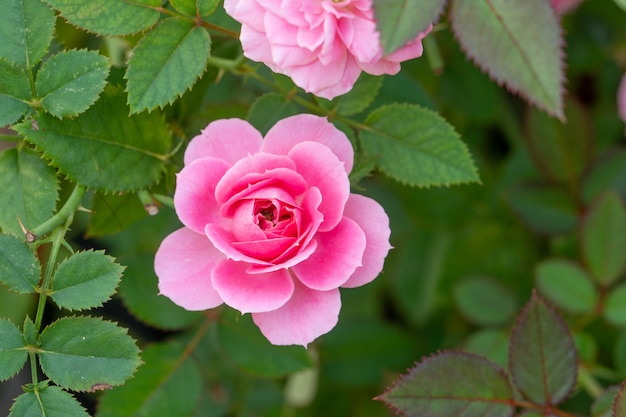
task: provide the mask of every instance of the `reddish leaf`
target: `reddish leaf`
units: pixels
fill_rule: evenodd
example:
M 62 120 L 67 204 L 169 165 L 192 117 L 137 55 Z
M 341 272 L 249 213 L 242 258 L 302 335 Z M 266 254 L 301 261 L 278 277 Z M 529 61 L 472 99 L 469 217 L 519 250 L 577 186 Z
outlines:
M 514 383 L 525 398 L 535 403 L 549 405 L 555 405 L 562 401 L 570 392 L 576 383 L 577 371 L 577 355 L 574 342 L 562 318 L 541 298 L 534 291 L 531 299 L 522 311 L 512 335 L 509 351 L 510 369 Z
M 617 393 L 614 400 L 612 410 L 612 417 L 626 417 L 626 396 L 623 394 L 626 390 L 626 380 Z

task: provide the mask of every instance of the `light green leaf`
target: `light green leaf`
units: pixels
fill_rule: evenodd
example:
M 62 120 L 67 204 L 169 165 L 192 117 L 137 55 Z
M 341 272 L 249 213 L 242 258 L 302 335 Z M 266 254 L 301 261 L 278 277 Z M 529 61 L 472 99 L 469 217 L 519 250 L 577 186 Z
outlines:
M 446 0 L 374 0 L 373 4 L 377 23 L 377 28 L 381 35 L 381 40 L 385 53 L 390 53 L 406 44 L 409 41 L 416 38 L 419 33 L 423 31 L 432 23 L 434 23 L 441 12 Z
M 344 116 L 350 116 L 359 113 L 367 108 L 377 96 L 383 84 L 383 77 L 379 76 L 374 76 L 366 73 L 362 73 L 351 90 L 347 94 L 337 97 L 333 101 L 337 106 L 337 113 Z
M 55 386 L 49 386 L 37 391 L 29 391 L 19 396 L 13 405 L 9 417 L 89 417 L 89 415 L 76 399 L 70 394 Z
M 556 16 L 548 2 L 544 0 L 529 0 L 514 2 L 507 0 L 478 1 L 474 0 L 457 0 L 452 3 L 451 16 L 453 29 L 467 55 L 495 81 L 506 85 L 510 90 L 519 94 L 538 107 L 563 120 L 563 94 L 564 72 L 562 59 L 563 53 L 563 44 L 560 26 Z
M 206 16 L 212 14 L 216 9 L 220 2 L 220 0 L 170 0 L 170 4 L 177 10 L 182 13 L 187 15 L 194 16 L 198 14 L 201 16 Z
M 298 114 L 298 109 L 292 102 L 287 100 L 283 95 L 276 93 L 268 93 L 259 97 L 251 106 L 246 119 L 264 136 L 272 126 L 281 119 Z
M 500 283 L 492 278 L 478 277 L 465 279 L 458 283 L 454 288 L 454 297 L 457 305 L 463 316 L 473 323 L 478 325 L 485 326 L 503 324 L 510 320 L 515 314 L 516 310 L 516 304 L 514 294 Z
M 435 416 L 458 416 L 462 414 L 465 417 L 510 417 L 515 409 L 509 402 L 512 398 L 512 392 L 507 376 L 499 366 L 481 357 L 462 352 L 444 352 L 424 360 L 411 369 L 408 374 L 400 378 L 393 387 L 378 398 L 408 417 Z
M 616 326 L 625 327 L 626 325 L 626 284 L 622 284 L 610 291 L 605 301 L 603 314 L 607 321 Z
M 107 191 L 129 191 L 134 189 L 148 187 L 157 181 L 164 169 L 164 162 L 171 138 L 163 117 L 158 112 L 129 116 L 124 94 L 117 88 L 107 88 L 98 102 L 75 119 L 60 120 L 46 114 L 42 114 L 35 117 L 38 128 L 34 128 L 29 122 L 16 125 L 15 129 L 44 152 L 44 156 L 65 175 L 79 184 Z
M 0 227 L 4 233 L 9 233 L 19 236 L 25 236 L 18 222 L 18 217 L 26 228 L 31 230 L 45 221 L 51 216 L 55 208 L 58 197 L 58 181 L 55 171 L 36 153 L 26 148 L 21 147 L 8 150 L 0 153 L 0 207 Z
M 24 114 L 28 109 L 28 102 L 31 97 L 30 87 L 26 73 L 20 66 L 0 57 L 0 109 L 3 109 L 0 113 L 0 128 L 17 122 Z
M 70 116 L 75 116 L 84 111 L 95 102 L 105 86 L 109 67 L 107 59 L 103 56 L 94 51 L 80 50 L 71 50 L 62 52 L 48 59 L 37 73 L 36 87 L 43 108 L 52 115 L 60 118 Z
M 582 227 L 582 237 L 581 241 L 583 256 L 592 276 L 600 285 L 609 286 L 617 280 L 626 267 L 626 211 L 620 197 L 613 192 L 607 192 L 591 208 L 583 220 Z
M 128 96 L 131 112 L 135 113 L 160 107 L 172 102 L 192 86 L 206 69 L 207 61 L 210 55 L 211 40 L 207 31 L 184 18 L 170 18 L 162 22 L 142 39 L 134 50 L 126 75 Z
M 2 4 L 2 12 L 0 16 L 0 56 L 26 68 L 32 68 L 41 60 L 46 53 L 51 41 L 55 22 L 55 17 L 53 11 L 39 0 L 5 0 Z
M 622 10 L 626 11 L 626 0 L 614 0 L 615 2 Z
M 134 377 L 123 386 L 104 393 L 99 404 L 98 411 L 98 417 L 132 417 L 139 416 L 162 417 L 191 417 L 201 397 L 203 386 L 198 364 L 185 351 L 184 347 L 173 343 L 166 344 L 155 344 L 146 348 L 142 355 L 145 364 L 141 366 Z
M 24 337 L 17 327 L 11 322 L 6 320 L 0 319 L 0 344 L 0 381 L 10 378 L 19 372 L 26 362 L 27 356 L 27 352 L 24 348 Z
M 452 127 L 436 113 L 415 105 L 394 104 L 379 108 L 370 113 L 364 122 L 369 128 L 361 131 L 360 138 L 366 154 L 378 158 L 378 166 L 381 171 L 393 178 L 409 185 L 423 187 L 450 185 L 479 181 L 476 168 L 466 147 Z
M 590 279 L 583 269 L 569 260 L 553 259 L 549 259 L 539 264 L 536 269 L 536 282 L 538 290 L 549 300 L 554 303 L 557 307 L 572 313 L 583 313 L 590 312 L 594 307 L 597 300 L 598 294 Z
M 91 317 L 65 317 L 51 324 L 41 333 L 39 357 L 43 372 L 55 383 L 65 388 L 77 391 L 92 391 L 121 384 L 131 377 L 140 363 L 139 352 L 134 340 L 127 335 L 127 331 L 114 323 Z
M 14 236 L 2 234 L 0 237 L 0 281 L 7 285 L 10 289 L 19 293 L 31 293 L 35 291 L 41 278 L 41 266 L 35 255 L 24 241 Z
M 151 27 L 158 21 L 160 14 L 157 8 L 161 6 L 161 0 L 136 0 L 132 2 L 125 0 L 43 0 L 57 10 L 69 23 L 100 35 L 123 36 L 143 31 Z
M 105 255 L 103 251 L 93 251 L 78 252 L 62 262 L 55 273 L 52 286 L 51 297 L 60 307 L 72 310 L 80 310 L 98 307 L 108 300 L 114 292 L 121 278 L 124 267 L 116 263 L 113 257 Z

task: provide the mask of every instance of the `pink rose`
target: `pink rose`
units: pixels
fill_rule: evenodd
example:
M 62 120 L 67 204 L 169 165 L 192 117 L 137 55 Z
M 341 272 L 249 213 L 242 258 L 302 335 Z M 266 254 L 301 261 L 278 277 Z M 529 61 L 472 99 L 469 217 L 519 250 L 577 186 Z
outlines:
M 400 62 L 421 56 L 423 51 L 420 40 L 430 32 L 429 28 L 398 51 L 384 57 L 375 21 L 371 0 L 224 0 L 225 11 L 242 24 L 240 38 L 245 56 L 252 60 L 264 63 L 275 72 L 285 74 L 306 91 L 330 99 L 350 91 L 362 71 L 375 75 L 396 74 L 400 69 Z
M 188 310 L 203 310 L 226 304 L 244 313 L 251 313 L 254 321 L 271 343 L 278 345 L 306 345 L 335 326 L 341 306 L 339 287 L 357 287 L 372 281 L 380 272 L 389 249 L 389 220 L 382 207 L 370 198 L 350 193 L 349 175 L 353 164 L 353 149 L 346 136 L 324 118 L 303 114 L 281 120 L 264 137 L 247 122 L 239 119 L 218 120 L 212 123 L 190 142 L 184 156 L 185 166 L 178 175 L 174 202 L 177 214 L 185 226 L 166 237 L 156 253 L 155 268 L 161 293 Z
M 617 99 L 618 113 L 620 118 L 626 123 L 626 75 L 624 75 L 621 80 L 618 89 L 617 95 Z
M 553 8 L 559 16 L 567 13 L 571 11 L 579 5 L 583 0 L 550 0 Z

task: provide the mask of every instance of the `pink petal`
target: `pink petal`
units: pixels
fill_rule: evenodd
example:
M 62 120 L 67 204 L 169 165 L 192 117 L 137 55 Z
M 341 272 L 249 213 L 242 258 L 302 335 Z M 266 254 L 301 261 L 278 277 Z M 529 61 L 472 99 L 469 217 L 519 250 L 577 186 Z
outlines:
M 351 194 L 344 211 L 344 216 L 354 220 L 365 233 L 366 243 L 366 247 L 363 256 L 363 265 L 357 268 L 347 282 L 342 285 L 344 287 L 357 287 L 368 283 L 375 279 L 382 270 L 385 258 L 392 247 L 389 243 L 390 234 L 389 219 L 383 208 L 379 203 L 372 199 L 358 194 Z
M 259 31 L 263 31 L 262 19 L 259 19 L 259 16 L 263 15 L 266 11 L 258 2 L 254 1 L 224 0 L 224 8 L 229 15 L 242 24 L 248 25 Z
M 202 310 L 212 308 L 221 305 L 223 301 L 213 287 L 211 281 L 211 270 L 224 258 L 223 254 L 216 250 L 205 236 L 196 233 L 186 228 L 181 228 L 166 237 L 162 242 L 155 255 L 155 272 L 159 279 L 158 284 L 160 293 L 168 297 L 175 303 L 188 310 Z
M 215 198 L 215 189 L 216 185 L 229 167 L 225 161 L 212 158 L 196 159 L 184 168 L 177 176 L 177 185 L 174 197 L 174 203 L 177 215 L 183 224 L 197 233 L 204 234 L 205 225 L 211 223 L 222 224 L 223 220 L 220 213 L 220 207 Z
M 296 163 L 296 171 L 301 174 L 310 187 L 316 187 L 321 191 L 322 201 L 318 209 L 324 216 L 324 220 L 319 229 L 321 231 L 329 231 L 337 225 L 343 215 L 343 210 L 350 193 L 350 183 L 343 165 L 329 148 L 319 143 L 311 142 L 303 142 L 293 147 L 288 155 Z
M 200 134 L 191 140 L 185 152 L 184 161 L 186 165 L 197 159 L 211 157 L 223 160 L 231 165 L 250 154 L 258 152 L 262 143 L 262 136 L 255 128 L 246 121 L 239 119 L 221 119 L 210 123 Z
M 336 97 L 344 94 L 350 91 L 361 74 L 362 70 L 358 63 L 356 62 L 355 58 L 350 55 L 347 61 L 344 69 L 343 78 L 338 82 L 325 88 L 321 88 L 314 92 L 317 96 L 331 100 Z
M 352 146 L 346 135 L 337 128 L 325 118 L 309 114 L 300 114 L 294 116 L 288 117 L 279 121 L 268 131 L 262 144 L 261 151 L 281 155 L 287 155 L 292 148 L 300 142 L 309 141 L 317 142 L 325 145 L 332 150 L 339 160 L 343 162 L 346 173 L 350 173 L 353 165 L 354 153 Z
M 269 262 L 255 258 L 245 254 L 234 248 L 232 244 L 236 240 L 231 231 L 212 224 L 207 224 L 205 228 L 205 234 L 218 251 L 222 252 L 227 259 L 250 264 L 271 265 Z
M 308 259 L 292 267 L 294 273 L 303 284 L 312 289 L 323 291 L 339 287 L 344 284 L 361 264 L 366 246 L 366 236 L 356 222 L 344 216 L 340 223 L 331 231 L 317 234 L 318 248 Z
M 618 110 L 619 116 L 622 120 L 622 121 L 626 122 L 626 75 L 624 75 L 621 80 L 618 88 L 617 101 Z
M 257 31 L 246 25 L 241 26 L 240 39 L 245 57 L 257 62 L 262 62 L 275 72 L 279 72 L 272 58 L 272 48 L 264 32 L 262 31 Z
M 279 270 L 274 272 L 253 275 L 246 272 L 248 265 L 243 262 L 237 262 L 226 260 L 217 265 L 212 272 L 212 282 L 215 289 L 226 304 L 244 313 L 252 312 L 254 313 L 272 311 L 284 305 L 292 296 L 294 289 L 293 280 L 286 269 Z
M 252 314 L 253 320 L 268 340 L 275 345 L 301 345 L 305 347 L 318 337 L 330 331 L 337 323 L 341 306 L 341 302 L 339 290 L 321 291 L 312 290 L 296 282 L 292 298 L 279 309 L 269 312 Z

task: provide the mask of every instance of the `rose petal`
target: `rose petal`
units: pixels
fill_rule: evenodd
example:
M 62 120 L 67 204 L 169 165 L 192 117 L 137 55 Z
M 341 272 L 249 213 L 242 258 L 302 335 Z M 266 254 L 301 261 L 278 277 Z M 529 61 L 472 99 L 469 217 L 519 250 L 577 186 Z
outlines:
M 626 75 L 623 75 L 619 85 L 618 90 L 617 99 L 618 113 L 623 122 L 626 122 Z
M 324 291 L 339 287 L 344 284 L 362 263 L 363 254 L 366 247 L 366 236 L 356 222 L 344 216 L 340 223 L 331 231 L 317 234 L 316 239 L 318 243 L 318 248 L 308 259 L 292 267 L 293 272 L 303 284 L 312 289 Z
M 177 185 L 174 197 L 174 205 L 178 216 L 182 223 L 197 233 L 203 234 L 205 225 L 209 223 L 224 224 L 220 212 L 220 207 L 215 198 L 215 187 L 229 167 L 225 161 L 212 158 L 196 159 L 184 168 L 177 176 Z
M 269 262 L 257 259 L 242 253 L 231 245 L 236 240 L 231 231 L 209 223 L 205 228 L 205 233 L 208 238 L 215 247 L 218 250 L 224 254 L 226 258 L 235 261 L 251 264 L 271 265 Z
M 245 271 L 248 267 L 247 263 L 224 260 L 213 269 L 211 280 L 215 289 L 226 304 L 244 313 L 252 312 L 254 313 L 272 311 L 282 306 L 291 298 L 294 288 L 293 280 L 286 269 L 262 274 L 250 274 Z
M 255 128 L 246 121 L 239 119 L 221 119 L 210 123 L 200 134 L 191 140 L 185 152 L 184 159 L 185 166 L 195 160 L 201 158 L 211 157 L 223 160 L 231 165 L 250 154 L 258 152 L 262 143 L 262 136 Z
M 317 142 L 327 146 L 336 155 L 339 160 L 343 162 L 346 173 L 350 173 L 353 166 L 354 154 L 353 148 L 346 135 L 337 128 L 325 118 L 309 114 L 300 114 L 294 116 L 288 117 L 277 122 L 267 133 L 261 147 L 261 151 L 281 155 L 287 155 L 292 148 L 298 143 L 308 141 Z
M 358 267 L 349 279 L 341 286 L 346 287 L 357 287 L 368 283 L 375 279 L 382 270 L 386 256 L 392 247 L 389 243 L 390 234 L 389 219 L 381 205 L 373 199 L 361 195 L 351 194 L 344 211 L 344 216 L 354 220 L 365 233 L 366 243 L 366 247 L 363 256 L 362 266 Z
M 315 339 L 331 330 L 337 323 L 341 306 L 341 302 L 339 290 L 317 291 L 296 283 L 293 295 L 287 303 L 278 309 L 270 312 L 252 314 L 253 320 L 268 340 L 275 345 L 301 345 L 305 347 Z
M 205 236 L 196 233 L 187 228 L 181 228 L 166 237 L 162 242 L 155 255 L 155 271 L 158 278 L 158 286 L 161 294 L 166 296 L 180 306 L 188 310 L 202 310 L 212 308 L 221 305 L 223 301 L 213 287 L 211 281 L 211 270 L 225 257 L 222 253 L 216 250 Z

